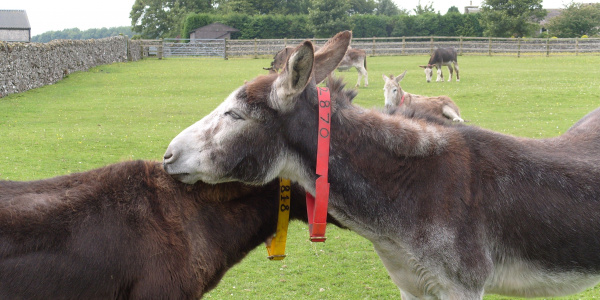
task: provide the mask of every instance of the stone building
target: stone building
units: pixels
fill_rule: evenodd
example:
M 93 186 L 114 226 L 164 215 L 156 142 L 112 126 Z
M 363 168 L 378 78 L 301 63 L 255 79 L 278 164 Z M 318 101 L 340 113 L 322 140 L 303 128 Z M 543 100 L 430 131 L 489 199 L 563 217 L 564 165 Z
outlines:
M 230 39 L 233 32 L 238 32 L 239 30 L 221 23 L 216 22 L 196 29 L 190 32 L 190 40 L 199 39 Z
M 11 42 L 31 42 L 31 27 L 25 10 L 0 10 L 0 41 Z

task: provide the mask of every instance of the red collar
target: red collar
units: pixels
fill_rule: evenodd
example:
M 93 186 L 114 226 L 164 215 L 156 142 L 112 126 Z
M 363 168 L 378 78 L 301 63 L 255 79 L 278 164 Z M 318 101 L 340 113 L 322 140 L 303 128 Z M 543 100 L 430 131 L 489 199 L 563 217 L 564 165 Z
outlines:
M 405 97 L 406 93 L 404 92 L 403 92 L 399 106 L 403 105 L 404 101 L 405 101 Z
M 329 161 L 330 139 L 331 106 L 330 97 L 330 92 L 328 88 L 324 87 L 317 87 L 319 106 L 319 117 L 317 155 L 316 174 L 320 175 L 316 181 L 316 190 L 314 198 L 310 193 L 306 192 L 306 200 L 309 226 L 310 240 L 313 242 L 324 242 L 326 238 L 325 234 L 327 219 L 327 209 L 329 197 L 328 166 Z

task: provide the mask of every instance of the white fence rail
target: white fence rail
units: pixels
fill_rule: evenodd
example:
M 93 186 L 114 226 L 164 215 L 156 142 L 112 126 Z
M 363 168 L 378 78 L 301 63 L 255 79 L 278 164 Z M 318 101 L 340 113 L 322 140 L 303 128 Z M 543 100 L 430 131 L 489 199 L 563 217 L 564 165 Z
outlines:
M 442 37 L 431 36 L 427 37 L 359 38 L 352 39 L 352 47 L 366 50 L 370 56 L 397 55 L 428 55 L 435 49 L 439 47 L 454 47 L 460 55 L 484 55 L 527 56 L 532 55 L 545 56 L 568 55 L 600 55 L 600 38 L 545 39 L 531 38 L 488 38 L 466 37 Z M 226 58 L 230 57 L 258 57 L 271 56 L 284 47 L 297 45 L 305 39 L 265 39 L 243 40 L 199 40 L 166 39 L 162 40 L 148 40 L 142 43 L 142 52 L 145 56 L 149 55 L 166 56 L 209 56 Z M 312 40 L 316 45 L 323 45 L 327 39 L 313 39 Z

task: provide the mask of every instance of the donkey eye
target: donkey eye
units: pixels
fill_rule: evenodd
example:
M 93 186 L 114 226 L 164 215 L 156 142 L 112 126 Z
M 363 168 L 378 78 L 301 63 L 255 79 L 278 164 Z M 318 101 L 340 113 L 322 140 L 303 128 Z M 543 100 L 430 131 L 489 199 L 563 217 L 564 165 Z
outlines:
M 235 112 L 231 111 L 227 111 L 225 114 L 226 116 L 230 116 L 232 118 L 236 120 L 240 120 L 243 119 L 240 115 Z
M 393 92 L 396 93 L 397 91 L 397 89 L 393 89 Z

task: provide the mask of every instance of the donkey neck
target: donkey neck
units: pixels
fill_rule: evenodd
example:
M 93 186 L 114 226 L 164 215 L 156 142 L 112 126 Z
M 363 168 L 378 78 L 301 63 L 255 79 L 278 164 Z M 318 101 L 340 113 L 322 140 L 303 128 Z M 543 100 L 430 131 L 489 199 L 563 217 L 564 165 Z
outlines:
M 422 157 L 439 153 L 445 148 L 448 143 L 446 136 L 449 129 L 419 120 L 410 119 L 399 116 L 391 116 L 372 110 L 368 110 L 353 106 L 353 109 L 347 109 L 334 116 L 332 127 L 332 144 L 341 145 L 358 142 L 373 147 L 377 147 L 393 156 L 406 157 Z M 407 93 L 405 103 L 412 101 L 412 95 Z
M 402 92 L 397 94 L 397 101 L 399 106 L 406 105 L 408 106 L 412 104 L 413 97 L 415 97 L 415 95 L 407 92 L 401 88 L 399 86 L 398 89 Z

